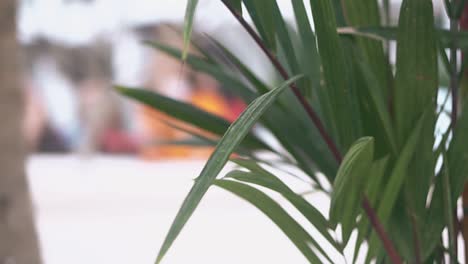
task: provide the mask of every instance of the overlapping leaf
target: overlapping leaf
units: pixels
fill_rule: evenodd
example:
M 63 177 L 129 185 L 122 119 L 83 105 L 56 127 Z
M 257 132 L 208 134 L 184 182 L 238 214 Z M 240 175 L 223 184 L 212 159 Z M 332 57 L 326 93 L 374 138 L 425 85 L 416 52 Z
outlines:
M 308 219 L 311 224 L 338 250 L 342 247 L 333 239 L 329 232 L 331 226 L 322 214 L 306 200 L 302 197 L 293 192 L 290 188 L 275 176 L 254 162 L 249 160 L 239 159 L 232 160 L 241 166 L 250 170 L 252 172 L 238 171 L 233 171 L 227 174 L 225 178 L 232 178 L 237 180 L 262 186 L 275 191 L 282 195 Z
M 405 187 L 408 188 L 407 197 L 408 206 L 420 217 L 424 214 L 427 196 L 431 181 L 434 176 L 435 162 L 432 152 L 432 147 L 434 143 L 435 112 L 438 84 L 437 39 L 434 24 L 432 1 L 428 0 L 405 0 L 402 4 L 399 21 L 394 101 L 394 106 L 397 141 L 400 147 L 411 134 L 415 123 L 427 111 L 427 116 L 424 121 L 423 126 L 418 142 L 418 156 L 414 158 L 409 169 Z
M 154 92 L 143 89 L 132 88 L 128 88 L 120 86 L 116 86 L 116 89 L 121 93 L 142 103 L 165 113 L 177 119 L 193 125 L 197 127 L 220 136 L 223 135 L 228 128 L 230 124 L 228 121 L 218 116 L 214 115 L 194 106 L 162 95 Z M 267 149 L 270 147 L 267 146 L 253 135 L 248 135 L 245 141 L 245 145 L 253 149 Z
M 357 106 L 355 98 L 353 98 L 353 91 L 350 91 L 349 72 L 346 66 L 348 65 L 345 56 L 344 51 L 336 30 L 336 25 L 335 14 L 332 2 L 328 0 L 311 0 L 310 3 L 312 10 L 317 39 L 318 48 L 320 53 L 325 83 L 327 94 L 326 98 L 321 98 L 330 104 L 332 121 L 328 122 L 332 125 L 328 128 L 331 133 L 336 132 L 337 137 L 336 139 L 342 150 L 346 150 L 357 137 L 357 130 L 359 129 L 356 125 L 355 120 L 360 120 L 352 115 L 358 111 L 353 108 Z
M 343 241 L 346 244 L 354 227 L 364 192 L 365 181 L 369 176 L 368 174 L 372 165 L 374 154 L 374 139 L 370 137 L 365 137 L 358 140 L 354 143 L 346 154 L 340 166 L 333 186 L 333 190 L 331 198 L 330 215 L 330 221 L 333 223 L 341 223 L 343 232 Z
M 159 252 L 158 257 L 156 262 L 159 263 L 168 250 L 200 202 L 202 198 L 228 160 L 229 157 L 234 150 L 241 142 L 255 123 L 285 88 L 292 82 L 299 78 L 295 77 L 268 93 L 263 95 L 252 102 L 249 106 L 233 124 L 228 129 L 218 144 L 215 150 L 207 162 L 191 190 L 185 199 L 173 223 Z
M 312 238 L 302 226 L 295 220 L 281 207 L 272 199 L 262 192 L 248 185 L 237 182 L 226 180 L 216 180 L 214 183 L 215 185 L 231 192 L 244 199 L 256 207 L 272 220 L 296 246 L 310 263 L 322 263 L 322 261 L 314 251 L 312 246 L 311 246 L 314 240 Z

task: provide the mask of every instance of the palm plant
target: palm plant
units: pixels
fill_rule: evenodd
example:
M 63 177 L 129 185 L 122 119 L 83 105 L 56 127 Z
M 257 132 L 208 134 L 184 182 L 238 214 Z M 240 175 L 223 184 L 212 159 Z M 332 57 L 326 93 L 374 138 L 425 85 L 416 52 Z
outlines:
M 464 5 L 464 0 L 446 0 L 446 10 L 451 22 L 448 30 L 435 28 L 432 2 L 428 0 L 403 0 L 397 28 L 382 22 L 377 0 L 310 0 L 314 28 L 302 0 L 291 0 L 295 19 L 295 29 L 288 26 L 276 1 L 240 0 L 221 0 L 227 9 L 250 35 L 285 81 L 273 89 L 264 82 L 230 50 L 214 39 L 210 39 L 211 44 L 234 68 L 228 67 L 205 48 L 199 48 L 204 57 L 187 54 L 197 0 L 190 0 L 187 7 L 184 34 L 186 49 L 180 50 L 154 42 L 148 42 L 151 46 L 185 62 L 196 70 L 209 74 L 250 105 L 233 124 L 188 104 L 142 89 L 116 87 L 121 93 L 185 122 L 220 137 L 215 149 L 183 203 L 161 248 L 156 263 L 160 262 L 209 188 L 214 185 L 233 193 L 257 207 L 277 225 L 311 263 L 333 262 L 331 250 L 343 254 L 344 248 L 351 243 L 355 253 L 349 261 L 356 262 L 358 254 L 364 248 L 365 262 L 390 263 L 426 263 L 457 262 L 457 242 L 461 230 L 457 213 L 457 200 L 461 197 L 468 172 L 468 108 L 461 109 L 463 101 L 458 92 L 465 62 L 458 61 L 457 53 L 468 47 L 468 36 L 457 27 Z M 298 169 L 310 180 L 309 189 L 329 195 L 331 202 L 328 215 L 324 215 L 301 195 L 293 191 L 271 168 L 286 170 L 292 167 Z M 313 236 L 273 199 L 264 192 L 265 188 L 278 193 L 301 213 L 320 234 Z M 436 102 L 441 89 L 438 78 L 439 67 L 450 75 L 451 111 L 445 111 L 446 99 L 440 107 Z M 282 146 L 279 150 L 251 128 L 256 124 L 268 130 Z M 239 167 L 221 178 L 217 177 L 233 153 L 239 154 L 232 159 Z M 391 65 L 385 43 L 396 40 L 396 65 Z M 441 133 L 435 124 L 446 114 L 452 122 Z M 244 20 L 247 11 L 253 22 L 253 27 Z M 269 155 L 257 155 L 268 151 L 278 158 L 272 161 Z M 189 131 L 196 136 L 214 142 L 195 132 Z M 349 239 L 354 231 L 356 239 Z M 388 0 L 383 5 L 388 11 Z

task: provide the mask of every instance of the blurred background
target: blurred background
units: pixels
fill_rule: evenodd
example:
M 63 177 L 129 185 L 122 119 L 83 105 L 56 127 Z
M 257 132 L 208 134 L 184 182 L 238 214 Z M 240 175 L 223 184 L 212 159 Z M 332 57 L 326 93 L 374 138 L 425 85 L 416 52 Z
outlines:
M 189 135 L 171 128 L 172 120 L 162 114 L 135 103 L 117 94 L 113 88 L 114 84 L 132 87 L 143 87 L 192 104 L 233 121 L 246 106 L 209 76 L 195 71 L 143 44 L 144 40 L 152 40 L 182 48 L 181 33 L 186 1 L 180 0 L 18 0 L 17 19 L 17 35 L 21 52 L 21 86 L 23 99 L 22 136 L 28 150 L 27 169 L 43 262 L 47 264 L 100 263 L 152 263 L 159 247 L 179 206 L 212 149 L 208 148 L 175 146 L 167 143 L 190 139 Z M 255 209 L 227 193 L 212 189 L 168 255 L 165 263 L 306 263 L 302 256 L 279 230 Z M 194 38 L 204 45 L 210 45 L 208 34 L 230 48 L 266 82 L 275 83 L 275 73 L 258 49 L 218 0 L 201 0 L 195 22 Z M 438 22 L 442 27 L 447 24 L 442 1 L 434 1 Z M 285 17 L 293 17 L 290 0 L 280 1 Z M 400 1 L 392 1 L 392 23 L 396 23 Z M 315 197 L 315 201 L 325 210 L 329 206 L 326 197 Z M 192 47 L 190 51 L 197 54 L 196 48 Z

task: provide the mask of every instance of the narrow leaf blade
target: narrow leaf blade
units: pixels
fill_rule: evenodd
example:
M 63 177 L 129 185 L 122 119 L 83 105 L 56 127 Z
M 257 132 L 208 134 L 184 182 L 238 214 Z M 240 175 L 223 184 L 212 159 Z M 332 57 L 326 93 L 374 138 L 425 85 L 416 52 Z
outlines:
M 215 185 L 229 191 L 238 196 L 244 199 L 256 207 L 272 220 L 284 233 L 288 237 L 307 259 L 311 263 L 322 263 L 322 262 L 315 253 L 310 245 L 313 240 L 306 230 L 272 199 L 262 192 L 248 185 L 237 182 L 226 180 L 216 180 Z
M 210 113 L 190 104 L 175 100 L 155 92 L 143 89 L 135 88 L 131 88 L 120 86 L 114 87 L 122 94 L 128 97 L 136 100 L 148 106 L 158 110 L 181 121 L 188 123 L 202 129 L 220 136 L 227 130 L 230 124 L 228 121 L 216 115 Z M 245 145 L 253 149 L 265 148 L 266 146 L 264 143 L 257 139 L 252 135 L 248 135 L 245 141 Z
M 182 57 L 183 58 L 184 62 L 187 57 L 191 37 L 193 29 L 193 23 L 195 15 L 196 8 L 198 4 L 198 0 L 189 0 L 186 7 L 183 36 L 184 46 Z
M 219 142 L 215 150 L 210 157 L 199 176 L 196 180 L 194 185 L 185 199 L 173 223 L 159 252 L 156 263 L 160 262 L 200 202 L 204 195 L 226 163 L 234 150 L 241 142 L 256 122 L 280 94 L 291 83 L 297 80 L 300 77 L 296 76 L 281 85 L 275 89 L 261 96 L 252 102 L 236 121 L 231 125 Z

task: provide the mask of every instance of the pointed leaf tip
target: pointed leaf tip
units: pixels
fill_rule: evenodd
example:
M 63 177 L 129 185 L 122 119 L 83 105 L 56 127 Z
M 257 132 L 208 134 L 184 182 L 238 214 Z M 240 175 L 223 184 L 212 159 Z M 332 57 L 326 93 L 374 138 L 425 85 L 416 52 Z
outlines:
M 186 60 L 188 53 L 190 41 L 193 29 L 193 25 L 195 14 L 196 8 L 198 4 L 198 0 L 189 0 L 186 7 L 183 36 L 184 46 L 182 56 L 182 60 Z
M 229 128 L 219 142 L 215 150 L 210 157 L 183 203 L 177 214 L 167 235 L 160 249 L 156 262 L 159 263 L 167 252 L 193 213 L 203 197 L 216 178 L 218 174 L 227 162 L 231 154 L 249 132 L 253 126 L 262 115 L 282 92 L 292 83 L 299 79 L 302 76 L 296 76 L 285 82 L 280 86 L 261 96 L 254 100 L 233 124 Z

